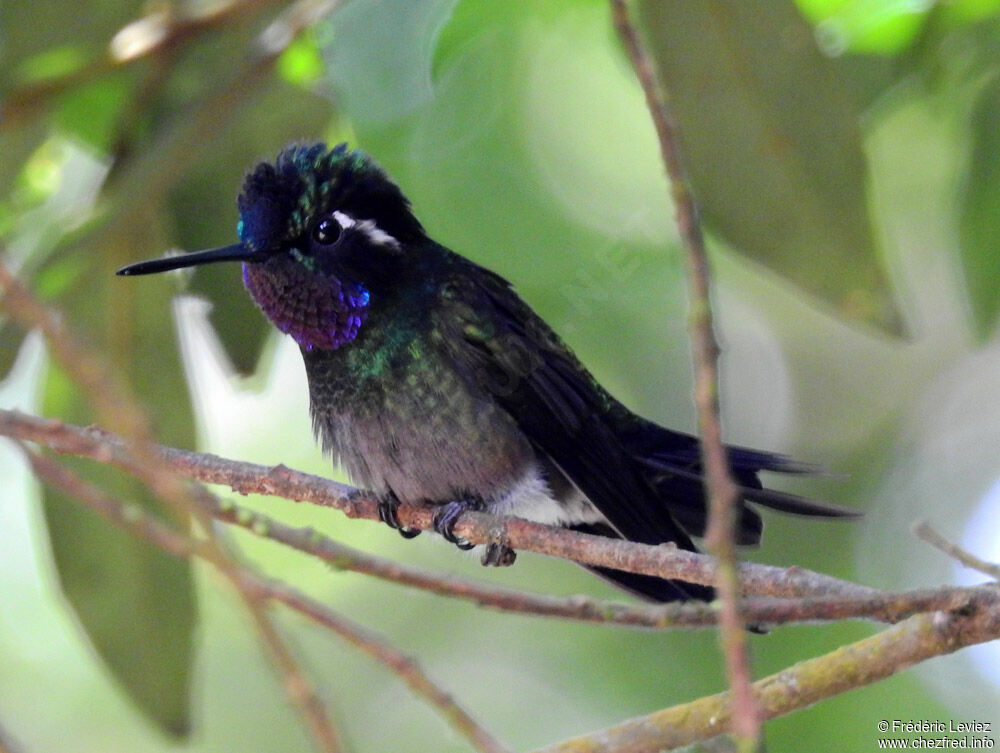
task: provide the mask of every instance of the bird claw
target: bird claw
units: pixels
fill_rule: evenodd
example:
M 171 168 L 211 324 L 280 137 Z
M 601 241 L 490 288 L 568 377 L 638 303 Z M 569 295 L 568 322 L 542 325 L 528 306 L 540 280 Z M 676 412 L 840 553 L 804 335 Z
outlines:
M 462 550 L 471 550 L 475 545 L 471 542 L 455 534 L 453 529 L 459 518 L 465 512 L 471 510 L 478 511 L 484 509 L 482 500 L 474 498 L 452 501 L 440 506 L 435 512 L 433 518 L 433 527 L 442 537 Z M 491 532 L 481 559 L 482 565 L 501 567 L 512 565 L 516 558 L 516 552 L 507 543 L 502 528 Z
M 481 559 L 482 566 L 487 566 L 504 567 L 512 565 L 515 562 L 517 554 L 499 535 L 496 538 L 487 543 Z
M 482 510 L 482 502 L 475 499 L 464 499 L 449 502 L 439 507 L 435 512 L 432 520 L 434 529 L 447 541 L 455 545 L 461 550 L 466 551 L 474 548 L 475 544 L 462 537 L 456 536 L 453 529 L 459 517 L 468 510 Z
M 378 499 L 377 510 L 380 520 L 391 528 L 397 531 L 403 538 L 410 539 L 415 537 L 421 533 L 420 529 L 411 528 L 400 523 L 398 516 L 398 509 L 400 502 L 396 496 L 391 493 Z

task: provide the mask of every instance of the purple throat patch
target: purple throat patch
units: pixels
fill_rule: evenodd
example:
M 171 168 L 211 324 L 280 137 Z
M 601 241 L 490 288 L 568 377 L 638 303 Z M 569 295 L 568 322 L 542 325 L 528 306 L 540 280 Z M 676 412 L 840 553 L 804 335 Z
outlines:
M 369 292 L 360 285 L 345 284 L 336 278 L 314 273 L 306 269 L 299 263 L 290 259 L 275 258 L 259 264 L 243 263 L 244 283 L 258 306 L 279 330 L 292 336 L 303 349 L 336 349 L 356 338 L 366 317 L 369 300 Z

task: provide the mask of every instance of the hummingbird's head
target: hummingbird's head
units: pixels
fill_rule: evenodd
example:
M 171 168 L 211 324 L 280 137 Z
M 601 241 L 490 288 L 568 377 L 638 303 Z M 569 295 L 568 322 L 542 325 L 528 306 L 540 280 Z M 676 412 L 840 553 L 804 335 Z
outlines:
M 423 238 L 423 231 L 399 188 L 368 156 L 343 144 L 329 150 L 323 143 L 291 146 L 281 151 L 274 162 L 262 162 L 247 174 L 239 198 L 238 245 L 139 263 L 120 269 L 119 274 L 143 274 L 220 261 L 243 261 L 244 283 L 256 303 L 280 330 L 293 336 L 303 349 L 333 349 L 356 339 L 373 299 L 407 262 L 407 247 Z

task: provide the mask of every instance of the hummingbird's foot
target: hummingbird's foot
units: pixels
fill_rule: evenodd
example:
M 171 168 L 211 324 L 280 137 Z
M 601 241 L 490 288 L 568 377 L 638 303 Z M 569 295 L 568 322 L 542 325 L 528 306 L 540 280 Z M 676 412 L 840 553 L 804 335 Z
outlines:
M 398 508 L 401 502 L 394 494 L 390 493 L 379 498 L 377 505 L 378 516 L 380 520 L 391 528 L 397 531 L 404 538 L 410 539 L 415 537 L 421 533 L 421 530 L 402 525 L 398 517 Z
M 511 565 L 515 562 L 517 554 L 499 535 L 497 537 L 488 542 L 482 555 L 481 562 L 483 566 L 505 567 Z
M 453 528 L 459 517 L 468 510 L 481 510 L 483 505 L 481 500 L 473 498 L 452 501 L 438 507 L 433 516 L 433 527 L 447 541 L 456 545 L 459 549 L 468 550 L 474 548 L 475 544 L 461 537 L 455 535 Z

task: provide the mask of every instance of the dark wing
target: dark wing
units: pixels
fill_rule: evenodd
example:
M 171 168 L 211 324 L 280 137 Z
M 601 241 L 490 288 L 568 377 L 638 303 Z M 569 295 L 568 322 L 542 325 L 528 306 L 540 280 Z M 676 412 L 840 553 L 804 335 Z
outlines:
M 614 528 L 625 538 L 646 543 L 674 542 L 683 549 L 696 550 L 689 535 L 704 535 L 707 515 L 698 440 L 688 434 L 672 431 L 633 414 L 607 394 L 549 327 L 518 297 L 506 280 L 459 257 L 451 284 L 443 286 L 442 326 L 448 327 L 453 356 L 477 374 L 480 382 L 515 419 L 538 450 L 547 455 L 605 515 Z M 854 518 L 861 512 L 763 488 L 757 473 L 763 470 L 785 473 L 813 473 L 818 469 L 775 454 L 737 447 L 728 447 L 730 463 L 743 499 L 787 513 L 824 517 Z M 760 516 L 744 504 L 738 512 L 738 544 L 758 544 L 763 526 Z
M 617 406 L 542 320 L 516 295 L 505 280 L 464 260 L 458 260 L 451 281 L 443 286 L 436 324 L 451 355 L 515 420 L 538 452 L 551 460 L 601 512 L 620 536 L 633 541 L 654 544 L 673 542 L 682 549 L 697 551 L 692 541 L 670 513 L 660 495 L 620 441 L 609 415 Z M 655 590 L 622 583 L 613 570 L 602 574 L 656 599 L 713 598 L 712 588 L 650 579 L 644 585 L 656 584 Z

